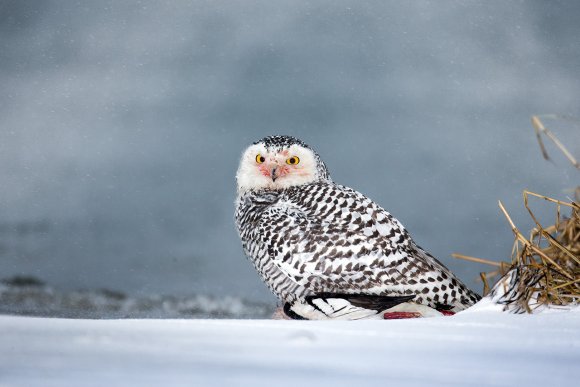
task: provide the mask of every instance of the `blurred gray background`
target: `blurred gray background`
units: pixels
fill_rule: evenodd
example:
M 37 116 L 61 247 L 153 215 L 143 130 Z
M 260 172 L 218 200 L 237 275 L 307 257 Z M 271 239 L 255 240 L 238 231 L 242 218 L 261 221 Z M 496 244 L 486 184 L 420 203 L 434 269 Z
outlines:
M 530 115 L 545 113 L 580 115 L 580 2 L 564 1 L 242 1 L 0 1 L 0 279 L 16 275 L 34 275 L 61 289 L 107 288 L 135 294 L 193 294 L 232 295 L 269 302 L 274 300 L 243 255 L 233 222 L 234 176 L 244 146 L 268 134 L 293 134 L 315 147 L 328 165 L 334 180 L 367 194 L 400 219 L 417 240 L 478 291 L 477 274 L 488 267 L 455 260 L 449 254 L 457 252 L 493 259 L 509 259 L 512 235 L 496 204 L 500 198 L 524 231 L 530 224 L 520 198 L 524 188 L 565 199 L 580 176 L 551 146 L 554 162 L 543 161 L 530 124 Z M 580 150 L 580 130 L 570 122 L 546 121 L 578 157 Z

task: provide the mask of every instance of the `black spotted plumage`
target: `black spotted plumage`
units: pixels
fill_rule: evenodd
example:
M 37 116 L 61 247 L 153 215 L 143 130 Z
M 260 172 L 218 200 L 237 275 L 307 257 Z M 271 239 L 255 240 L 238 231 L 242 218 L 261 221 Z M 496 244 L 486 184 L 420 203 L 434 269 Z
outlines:
M 305 148 L 311 148 L 307 144 L 300 140 L 291 136 L 275 135 L 273 136 L 269 136 L 255 142 L 253 143 L 256 144 L 263 143 L 267 148 L 274 149 L 280 149 L 287 148 L 292 145 L 299 145 Z
M 431 307 L 459 311 L 473 304 L 479 297 L 471 291 L 442 264 L 416 244 L 399 221 L 371 200 L 360 193 L 332 182 L 325 165 L 313 150 L 317 164 L 316 178 L 311 182 L 281 189 L 264 188 L 240 191 L 237 199 L 235 219 L 245 252 L 271 290 L 285 303 L 306 303 L 309 298 L 330 294 L 354 297 L 358 295 L 369 302 L 370 297 L 392 297 L 409 296 L 406 300 Z M 294 144 L 312 150 L 301 141 L 287 136 L 270 136 L 258 142 L 277 153 Z

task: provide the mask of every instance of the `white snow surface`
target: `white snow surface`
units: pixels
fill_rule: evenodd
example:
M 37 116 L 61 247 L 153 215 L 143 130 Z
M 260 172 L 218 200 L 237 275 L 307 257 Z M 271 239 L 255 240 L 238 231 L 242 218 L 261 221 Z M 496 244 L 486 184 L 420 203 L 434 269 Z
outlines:
M 82 320 L 0 316 L 0 386 L 309 386 L 466 386 L 555 386 L 576 384 L 580 352 L 580 310 L 532 315 L 517 315 L 497 312 L 483 306 L 451 317 L 376 321 L 286 321 L 264 320 L 130 320 Z

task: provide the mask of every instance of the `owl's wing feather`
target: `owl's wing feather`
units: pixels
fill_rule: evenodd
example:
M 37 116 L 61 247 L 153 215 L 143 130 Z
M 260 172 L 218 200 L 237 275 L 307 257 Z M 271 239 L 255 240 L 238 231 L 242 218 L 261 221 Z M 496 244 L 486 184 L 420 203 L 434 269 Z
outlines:
M 418 303 L 461 306 L 466 300 L 461 299 L 470 291 L 442 264 L 415 244 L 403 226 L 398 220 L 367 197 L 349 188 L 332 184 L 328 184 L 317 188 L 318 199 L 308 190 L 291 190 L 265 210 L 263 217 L 269 224 L 278 224 L 283 232 L 273 235 L 263 234 L 262 239 L 273 262 L 288 279 L 303 287 L 311 294 L 329 293 L 383 295 L 416 295 Z

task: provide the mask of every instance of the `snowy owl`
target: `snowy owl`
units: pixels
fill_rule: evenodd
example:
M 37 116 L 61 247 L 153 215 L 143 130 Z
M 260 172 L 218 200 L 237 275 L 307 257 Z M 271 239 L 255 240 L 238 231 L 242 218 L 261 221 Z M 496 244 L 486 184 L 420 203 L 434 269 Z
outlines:
M 349 319 L 424 317 L 451 314 L 469 307 L 480 297 L 470 290 L 440 262 L 416 244 L 399 221 L 373 201 L 357 191 L 333 182 L 324 162 L 312 148 L 300 140 L 289 136 L 268 136 L 250 145 L 243 153 L 236 176 L 237 192 L 235 220 L 245 253 L 268 286 L 283 304 L 283 310 L 288 317 L 298 319 Z

